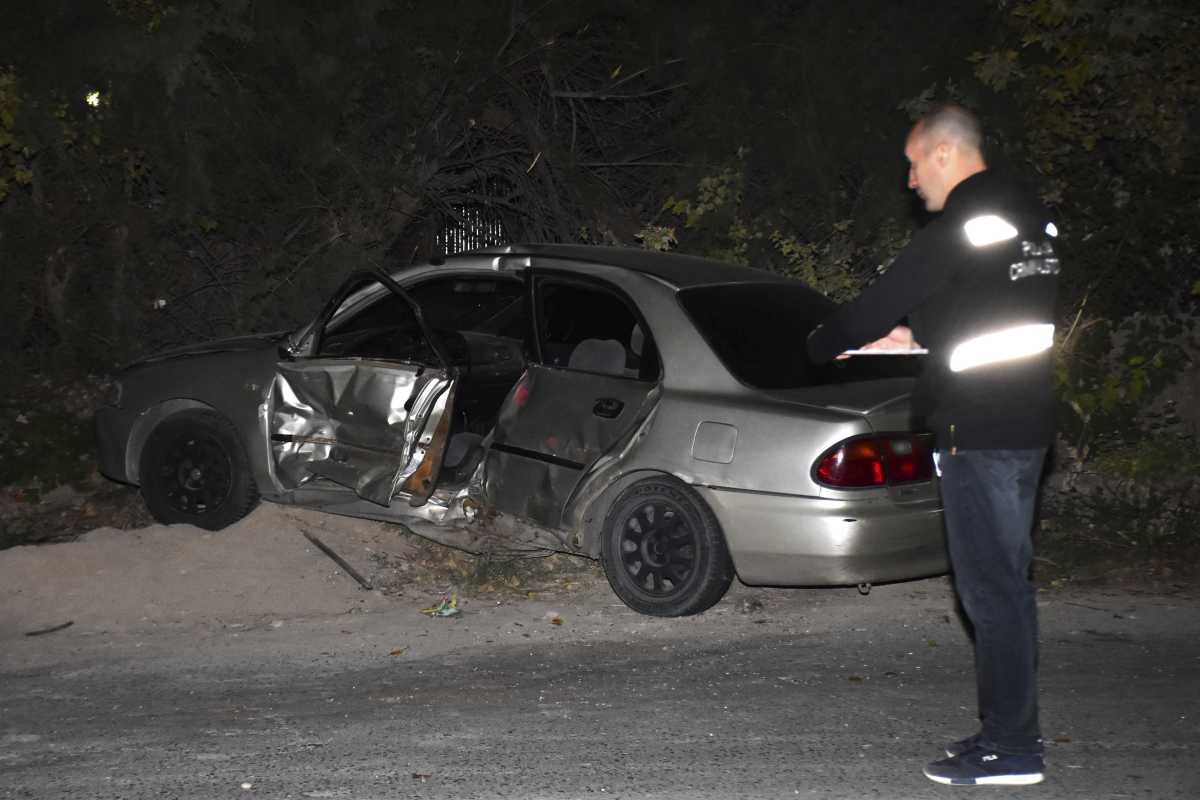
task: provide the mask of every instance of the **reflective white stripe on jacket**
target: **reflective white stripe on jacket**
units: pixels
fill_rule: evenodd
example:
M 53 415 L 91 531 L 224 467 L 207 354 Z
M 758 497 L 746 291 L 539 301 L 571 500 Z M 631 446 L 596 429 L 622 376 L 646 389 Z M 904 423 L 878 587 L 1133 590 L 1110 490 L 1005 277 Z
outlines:
M 949 365 L 952 372 L 957 372 L 1034 355 L 1047 350 L 1052 346 L 1055 326 L 1049 323 L 1020 325 L 977 336 L 960 343 L 951 350 Z

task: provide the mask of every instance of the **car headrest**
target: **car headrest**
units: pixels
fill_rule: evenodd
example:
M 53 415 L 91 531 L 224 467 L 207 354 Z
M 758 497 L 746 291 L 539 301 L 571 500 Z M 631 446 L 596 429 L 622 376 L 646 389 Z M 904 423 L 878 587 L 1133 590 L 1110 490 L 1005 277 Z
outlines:
M 615 375 L 624 375 L 627 352 L 621 343 L 612 339 L 586 339 L 579 342 L 572 351 L 568 361 L 569 368 Z

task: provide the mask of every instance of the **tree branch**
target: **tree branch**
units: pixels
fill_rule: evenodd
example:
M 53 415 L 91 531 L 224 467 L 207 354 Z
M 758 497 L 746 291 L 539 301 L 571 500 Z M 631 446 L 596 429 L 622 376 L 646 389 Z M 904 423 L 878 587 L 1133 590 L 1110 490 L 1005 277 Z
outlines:
M 617 94 L 602 92 L 568 91 L 557 91 L 551 92 L 551 96 L 558 98 L 568 98 L 598 100 L 623 100 L 638 99 L 652 96 L 676 90 L 688 86 L 688 82 L 681 82 L 662 88 L 640 93 L 628 94 Z

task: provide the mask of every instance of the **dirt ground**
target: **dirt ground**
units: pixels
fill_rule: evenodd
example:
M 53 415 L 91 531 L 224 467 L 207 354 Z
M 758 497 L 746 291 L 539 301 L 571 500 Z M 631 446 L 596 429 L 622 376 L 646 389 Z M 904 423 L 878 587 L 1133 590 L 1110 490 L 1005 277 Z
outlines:
M 418 619 L 427 618 L 419 612 L 453 596 L 464 615 L 475 605 L 494 606 L 517 600 L 551 601 L 588 590 L 608 590 L 602 574 L 592 561 L 560 555 L 504 561 L 486 561 L 429 542 L 396 526 L 263 503 L 251 515 L 223 531 L 210 532 L 183 525 L 153 525 L 132 529 L 99 528 L 71 541 L 15 547 L 0 551 L 0 640 L 70 623 L 76 632 L 137 632 L 164 626 L 252 626 L 302 618 L 409 608 Z M 311 534 L 344 560 L 371 588 L 368 589 L 304 535 Z
M 448 624 L 421 611 L 454 598 L 460 622 L 484 611 L 499 624 L 560 625 L 574 610 L 623 607 L 609 588 L 597 562 L 564 555 L 504 560 L 484 560 L 428 541 L 397 526 L 264 503 L 246 518 L 224 530 L 212 533 L 189 526 L 150 525 L 135 490 L 120 486 L 108 492 L 58 498 L 59 510 L 34 519 L 40 543 L 0 549 L 0 642 L 30 635 L 48 637 L 70 626 L 73 637 L 91 634 L 106 636 L 199 628 L 214 630 L 258 629 L 302 620 L 374 613 L 424 631 L 437 630 L 445 647 L 471 644 L 454 633 L 465 626 Z M 1191 594 L 1196 588 L 1189 571 L 1146 564 L 1098 564 L 1090 571 L 1065 576 L 1040 563 L 1039 584 L 1048 591 L 1114 585 L 1151 594 Z M 723 605 L 752 613 L 760 598 L 789 590 L 759 590 L 736 583 Z M 110 519 L 123 528 L 103 527 L 78 535 L 91 519 Z M 320 549 L 306 534 L 316 538 L 346 563 L 349 571 Z M 949 579 L 943 578 L 942 589 L 950 597 Z

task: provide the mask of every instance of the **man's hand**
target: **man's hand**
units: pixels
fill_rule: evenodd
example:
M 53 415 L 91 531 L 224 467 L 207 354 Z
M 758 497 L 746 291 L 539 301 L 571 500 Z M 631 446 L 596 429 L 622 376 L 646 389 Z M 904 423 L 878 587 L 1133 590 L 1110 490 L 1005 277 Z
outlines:
M 887 336 L 863 345 L 862 349 L 878 349 L 907 350 L 921 347 L 914 339 L 911 329 L 906 326 L 900 325 L 893 328 Z
M 863 345 L 860 349 L 910 350 L 921 347 L 914 339 L 911 329 L 906 326 L 900 325 L 893 328 L 891 332 L 886 336 Z M 839 360 L 847 359 L 851 356 L 844 353 L 835 357 Z

